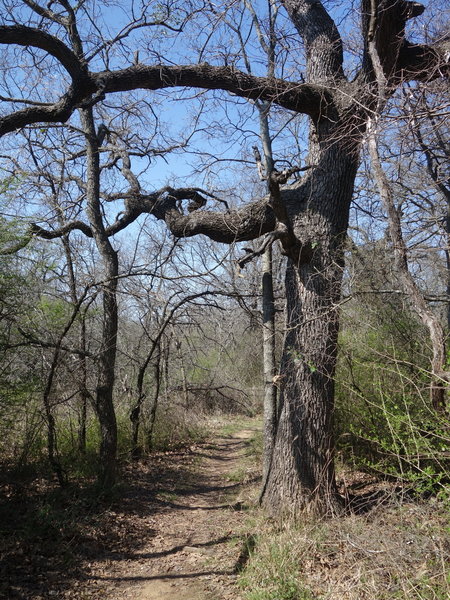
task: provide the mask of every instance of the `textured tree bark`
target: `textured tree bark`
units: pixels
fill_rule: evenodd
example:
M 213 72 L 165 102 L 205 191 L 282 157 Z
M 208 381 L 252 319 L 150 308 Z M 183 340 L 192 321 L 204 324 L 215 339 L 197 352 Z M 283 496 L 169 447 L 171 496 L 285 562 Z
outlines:
M 98 373 L 95 402 L 95 407 L 100 426 L 101 440 L 99 457 L 100 461 L 98 479 L 100 485 L 106 491 L 112 488 L 116 481 L 117 427 L 116 418 L 113 401 L 113 392 L 115 377 L 115 366 L 117 343 L 118 317 L 116 292 L 117 286 L 118 267 L 117 254 L 113 251 L 108 257 L 108 264 L 104 264 L 105 283 L 103 287 L 103 318 L 101 347 L 99 351 L 98 362 Z
M 286 274 L 286 294 L 287 302 L 286 333 L 280 374 L 282 387 L 279 403 L 278 426 L 270 471 L 262 503 L 271 513 L 294 512 L 306 507 L 323 514 L 334 514 L 342 509 L 342 503 L 336 489 L 333 456 L 334 446 L 333 435 L 334 381 L 339 323 L 338 309 L 343 268 L 343 254 L 350 205 L 358 161 L 357 153 L 349 146 L 337 141 L 323 150 L 313 142 L 311 155 L 316 158 L 322 168 L 309 175 L 297 186 L 285 191 L 284 195 L 296 234 L 302 243 L 310 242 L 314 249 L 311 263 L 299 266 L 290 259 Z
M 283 389 L 280 397 L 277 433 L 263 503 L 272 513 L 287 512 L 296 512 L 309 505 L 322 513 L 335 513 L 340 506 L 334 479 L 332 421 L 334 402 L 334 377 L 338 323 L 335 304 L 330 296 L 332 291 L 328 289 L 325 294 L 323 277 L 306 266 L 299 271 L 292 263 L 288 266 L 286 275 L 287 311 L 287 328 L 281 372 Z M 300 302 L 304 308 L 306 319 L 301 317 L 298 308 Z M 340 277 L 335 277 L 335 285 Z

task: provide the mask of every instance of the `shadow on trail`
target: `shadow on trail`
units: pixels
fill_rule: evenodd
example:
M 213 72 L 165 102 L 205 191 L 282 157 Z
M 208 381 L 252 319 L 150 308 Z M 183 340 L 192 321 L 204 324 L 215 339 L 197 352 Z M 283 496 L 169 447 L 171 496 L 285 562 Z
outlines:
M 209 506 L 201 505 L 196 505 L 178 504 L 169 500 L 168 500 L 158 498 L 154 501 L 164 507 L 172 509 L 189 510 L 195 511 L 200 510 L 213 511 L 218 510 L 231 509 L 239 511 L 246 510 L 248 507 L 240 502 L 224 503 Z M 246 479 L 244 483 L 237 483 L 230 485 L 208 487 L 190 488 L 190 490 L 175 490 L 175 494 L 182 497 L 185 496 L 207 494 L 216 491 L 220 491 L 224 493 L 228 493 L 228 491 L 236 491 L 246 485 L 250 485 L 262 480 L 261 477 L 257 476 L 250 479 Z
M 111 554 L 107 556 L 109 560 L 132 560 L 151 559 L 167 557 L 182 551 L 186 548 L 197 549 L 199 550 L 216 546 L 228 542 L 235 537 L 231 535 L 226 535 L 207 542 L 191 544 L 191 538 L 188 538 L 185 543 L 174 546 L 170 549 L 156 552 L 142 553 L 138 552 L 130 553 L 121 553 L 118 555 Z
M 2 559 L 0 569 L 0 598 L 29 600 L 33 598 L 50 596 L 63 598 L 76 582 L 89 581 L 92 577 L 89 562 L 163 557 L 184 549 L 184 545 L 178 545 L 172 549 L 153 553 L 140 552 L 158 533 L 153 522 L 156 515 L 176 509 L 193 510 L 199 509 L 218 510 L 231 506 L 221 502 L 220 506 L 207 506 L 208 494 L 227 493 L 237 490 L 241 484 L 226 482 L 222 485 L 213 483 L 196 470 L 199 459 L 212 458 L 225 464 L 231 459 L 226 455 L 244 447 L 245 442 L 232 440 L 216 444 L 198 444 L 193 451 L 154 454 L 138 462 L 125 464 L 123 468 L 123 480 L 114 499 L 107 501 L 99 499 L 94 486 L 72 484 L 62 490 L 44 478 L 19 481 L 0 476 L 0 546 Z M 164 492 L 178 498 L 201 496 L 206 506 L 188 506 L 160 497 Z M 227 536 L 208 542 L 205 546 L 227 542 Z M 176 577 L 197 577 L 196 573 Z M 90 593 L 89 597 L 93 599 L 102 597 Z
M 205 571 L 190 573 L 164 574 L 160 574 L 148 576 L 144 576 L 140 575 L 136 576 L 114 577 L 99 577 L 95 580 L 105 581 L 126 582 L 137 582 L 142 581 L 163 580 L 190 579 L 207 576 L 226 576 L 234 574 L 234 570 L 219 570 L 221 571 L 214 570 L 209 571 Z

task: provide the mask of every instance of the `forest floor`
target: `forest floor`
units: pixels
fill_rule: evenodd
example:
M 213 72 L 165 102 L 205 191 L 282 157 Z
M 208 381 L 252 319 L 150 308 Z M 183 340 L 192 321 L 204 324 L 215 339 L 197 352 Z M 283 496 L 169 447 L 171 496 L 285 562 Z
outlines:
M 42 600 L 47 598 L 109 600 L 240 600 L 236 581 L 238 569 L 245 557 L 245 534 L 243 528 L 250 493 L 255 494 L 255 478 L 251 464 L 246 458 L 246 448 L 257 427 L 249 428 L 241 429 L 226 435 L 222 433 L 207 442 L 196 444 L 181 452 L 158 453 L 137 463 L 130 463 L 125 470 L 125 484 L 116 503 L 91 509 L 86 498 L 55 489 L 53 497 L 45 489 L 10 490 L 8 508 L 0 505 L 0 518 L 6 519 L 0 529 L 7 541 L 0 552 L 2 556 L 0 571 L 0 598 L 16 598 Z
M 450 524 L 447 506 L 435 498 L 412 499 L 394 484 L 342 466 L 339 472 L 340 490 L 358 493 L 357 511 L 339 517 L 321 520 L 306 516 L 297 522 L 269 519 L 254 506 L 259 486 L 256 456 L 260 447 L 259 423 L 255 421 L 239 422 L 228 419 L 227 423 L 216 420 L 214 431 L 206 441 L 194 443 L 182 450 L 155 453 L 139 461 L 124 463 L 121 486 L 114 500 L 99 500 L 92 485 L 73 485 L 61 489 L 44 477 L 13 477 L 0 470 L 0 600 L 242 600 L 241 585 L 246 585 L 245 594 L 264 600 L 283 598 L 326 598 L 330 600 L 445 600 L 450 597 Z

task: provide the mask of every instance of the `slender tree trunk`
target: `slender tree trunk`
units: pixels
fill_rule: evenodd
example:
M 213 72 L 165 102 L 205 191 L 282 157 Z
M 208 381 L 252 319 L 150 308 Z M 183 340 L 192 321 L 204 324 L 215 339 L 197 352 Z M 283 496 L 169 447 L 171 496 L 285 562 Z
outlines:
M 171 337 L 164 336 L 161 341 L 161 345 L 160 349 L 162 364 L 161 372 L 164 391 L 164 400 L 167 404 L 169 400 L 169 358 Z
M 59 485 L 63 488 L 66 484 L 66 477 L 59 457 L 57 440 L 56 423 L 51 404 L 50 396 L 53 380 L 56 369 L 59 353 L 57 352 L 54 357 L 47 380 L 46 386 L 43 395 L 43 401 L 47 424 L 47 452 L 50 465 L 58 480 Z
M 138 373 L 136 393 L 136 402 L 130 413 L 130 418 L 132 426 L 131 436 L 132 438 L 132 443 L 131 454 L 133 458 L 138 458 L 141 456 L 142 450 L 139 444 L 139 433 L 141 418 L 142 406 L 146 397 L 144 390 L 144 378 L 151 356 L 148 356 L 147 360 L 141 366 Z
M 175 343 L 180 363 L 180 367 L 181 371 L 182 379 L 183 401 L 185 410 L 188 410 L 189 406 L 189 396 L 187 378 L 185 366 L 184 359 L 182 352 L 182 344 L 180 340 L 176 340 Z
M 141 417 L 140 418 L 143 403 L 146 396 L 141 389 L 141 392 L 137 391 L 136 394 L 136 403 L 132 409 L 130 413 L 131 427 L 131 436 L 132 440 L 131 445 L 131 454 L 132 458 L 138 459 L 142 454 L 142 450 L 139 444 L 139 433 Z
M 158 352 L 156 369 L 157 367 L 158 374 L 155 385 L 157 386 L 157 392 L 159 396 L 160 380 L 159 372 L 160 364 L 160 340 L 158 336 L 158 340 L 153 340 L 150 351 L 139 369 L 137 380 L 136 393 L 136 403 L 130 414 L 130 419 L 132 423 L 132 456 L 137 459 L 141 454 L 141 448 L 139 445 L 139 432 L 141 420 L 142 407 L 146 397 L 146 393 L 144 391 L 144 380 L 147 369 L 154 355 L 156 349 Z
M 264 387 L 264 445 L 262 485 L 261 496 L 263 495 L 271 464 L 277 425 L 277 389 L 274 381 L 275 375 L 275 314 L 272 269 L 272 250 L 269 246 L 263 254 L 262 267 L 262 293 L 263 315 L 263 353 Z
M 80 358 L 80 380 L 81 382 L 78 400 L 79 413 L 78 424 L 78 448 L 80 453 L 83 454 L 86 452 L 86 441 L 87 419 L 88 394 L 87 389 L 87 363 L 86 356 L 82 355 Z M 83 352 L 86 350 L 86 329 L 85 314 L 82 315 L 80 334 L 80 345 Z
M 272 247 L 269 245 L 264 252 L 262 259 L 262 300 L 263 322 L 263 365 L 264 387 L 264 440 L 262 482 L 260 497 L 260 502 L 264 494 L 271 466 L 277 426 L 277 388 L 275 382 L 275 309 L 273 282 L 273 258 Z M 270 177 L 274 167 L 273 155 L 268 116 L 270 106 L 266 103 L 256 103 L 259 113 L 260 133 L 263 149 L 266 176 Z M 269 53 L 269 75 L 273 76 L 274 70 L 273 56 L 274 48 Z
M 153 448 L 153 435 L 154 429 L 161 385 L 161 349 L 159 346 L 157 358 L 154 364 L 154 386 L 153 397 L 149 415 L 148 423 L 147 428 L 147 447 L 150 452 Z
M 108 238 L 103 221 L 100 200 L 100 176 L 98 144 L 92 113 L 92 109 L 81 109 L 80 114 L 87 140 L 87 183 L 86 187 L 87 205 L 86 209 L 95 242 L 102 261 L 103 275 L 102 293 L 103 297 L 103 315 L 101 346 L 98 355 L 98 372 L 95 401 L 95 407 L 100 426 L 101 441 L 100 448 L 100 461 L 98 479 L 100 486 L 107 491 L 113 486 L 116 480 L 117 426 L 113 400 L 113 391 L 115 379 L 115 366 L 117 346 L 118 318 L 117 295 L 118 267 L 118 257 Z

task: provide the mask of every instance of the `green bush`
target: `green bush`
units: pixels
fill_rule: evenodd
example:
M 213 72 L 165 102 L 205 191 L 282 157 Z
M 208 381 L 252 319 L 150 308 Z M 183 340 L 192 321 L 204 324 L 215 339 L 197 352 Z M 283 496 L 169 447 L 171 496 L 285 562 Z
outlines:
M 336 434 L 338 451 L 343 460 L 358 468 L 398 479 L 419 494 L 443 494 L 450 479 L 450 423 L 446 414 L 436 412 L 431 406 L 429 395 L 431 376 L 422 366 L 430 363 L 428 349 L 417 341 L 427 338 L 427 334 L 411 315 L 398 307 L 396 311 L 388 306 L 362 316 L 359 311 L 351 310 L 352 319 L 344 319 L 344 327 L 340 339 L 340 353 L 336 382 Z

